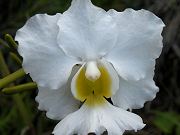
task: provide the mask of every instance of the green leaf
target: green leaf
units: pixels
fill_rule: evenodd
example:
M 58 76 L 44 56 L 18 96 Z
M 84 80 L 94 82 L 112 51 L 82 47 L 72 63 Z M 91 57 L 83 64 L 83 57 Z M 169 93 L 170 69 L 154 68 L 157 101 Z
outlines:
M 163 132 L 167 134 L 170 134 L 175 126 L 180 124 L 179 121 L 178 117 L 179 117 L 178 115 L 173 112 L 159 112 L 157 111 L 155 112 L 156 116 L 153 122 L 155 125 L 156 126 Z
M 179 135 L 180 135 L 180 126 L 179 124 L 176 130 L 176 134 Z

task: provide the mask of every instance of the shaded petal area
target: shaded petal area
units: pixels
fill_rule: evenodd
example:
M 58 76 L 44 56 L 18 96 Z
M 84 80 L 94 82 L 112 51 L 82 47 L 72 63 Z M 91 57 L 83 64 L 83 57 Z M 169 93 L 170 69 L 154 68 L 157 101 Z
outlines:
M 71 5 L 69 9 L 67 11 L 63 13 L 61 20 L 58 21 L 58 26 L 59 24 L 60 30 L 58 36 L 58 41 L 61 48 L 70 56 L 83 59 L 96 59 L 97 57 L 101 57 L 105 55 L 115 44 L 117 36 L 116 25 L 114 21 L 110 15 L 104 10 L 98 7 L 94 6 L 91 2 L 91 0 L 73 0 Z
M 56 120 L 60 120 L 66 116 L 67 115 L 77 110 L 78 110 L 79 106 L 80 106 L 80 102 L 74 99 L 74 98 L 71 93 L 70 88 L 69 88 L 65 85 L 66 86 L 62 86 L 60 89 L 56 90 L 52 90 L 45 88 L 41 87 L 37 88 L 39 89 L 38 94 L 36 98 L 36 100 L 39 104 L 38 109 L 42 110 L 43 111 L 47 111 L 46 115 L 48 116 L 46 117 Z
M 15 40 L 19 42 L 19 45 L 18 50 L 20 54 L 23 58 L 23 68 L 25 69 L 26 73 L 30 73 L 30 75 L 35 82 L 37 82 L 38 86 L 45 87 L 47 87 L 51 89 L 57 89 L 63 86 L 66 82 L 67 81 L 70 74 L 73 66 L 77 63 L 77 61 L 66 56 L 57 43 L 57 36 L 59 29 L 57 25 L 57 21 L 61 18 L 61 14 L 57 14 L 53 16 L 52 16 L 45 14 L 37 14 L 29 19 L 25 25 L 21 29 L 17 31 L 15 38 Z
M 85 103 L 79 110 L 71 114 L 70 114 L 58 124 L 55 128 L 53 132 L 54 135 L 70 135 L 75 134 L 82 135 L 86 135 L 91 132 L 96 133 L 96 135 L 100 135 L 105 131 L 107 130 L 108 134 L 109 135 L 121 135 L 123 134 L 125 130 L 134 130 L 136 131 L 141 129 L 145 126 L 143 123 L 141 118 L 137 115 L 132 113 L 116 107 L 105 101 L 105 104 L 102 106 L 96 106 L 90 107 L 86 105 L 86 101 Z
M 110 10 L 109 13 L 117 24 L 118 34 L 118 39 L 116 45 L 109 53 L 106 57 L 113 65 L 121 77 L 125 79 L 126 80 L 139 80 L 145 78 L 146 76 L 153 77 L 148 75 L 154 73 L 155 59 L 160 55 L 162 48 L 162 37 L 161 35 L 164 24 L 161 19 L 156 16 L 152 13 L 143 9 L 141 10 L 136 11 L 132 9 L 127 9 L 123 12 L 118 12 L 114 10 Z
M 120 78 L 119 82 L 119 89 L 116 93 L 116 94 L 111 97 L 113 98 L 111 98 L 114 104 L 115 105 L 126 110 L 126 109 L 130 109 L 130 110 L 134 109 L 138 109 L 143 107 L 145 102 L 148 101 L 150 101 L 154 99 L 159 89 L 158 88 L 155 84 L 152 78 L 153 78 L 153 75 L 149 76 L 146 76 L 146 78 L 138 81 L 127 81 L 122 78 Z

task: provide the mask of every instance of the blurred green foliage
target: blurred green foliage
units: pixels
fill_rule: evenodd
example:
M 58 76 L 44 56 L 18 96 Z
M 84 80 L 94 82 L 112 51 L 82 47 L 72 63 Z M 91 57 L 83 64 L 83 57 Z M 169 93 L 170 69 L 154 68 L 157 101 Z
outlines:
M 174 131 L 174 134 L 179 135 L 180 133 L 180 115 L 174 112 L 164 112 L 156 111 L 155 114 L 156 115 L 153 121 L 154 124 L 167 135 L 171 135 Z
M 163 19 L 167 27 L 164 30 L 163 34 L 165 47 L 164 48 L 161 57 L 157 61 L 155 81 L 160 88 L 160 93 L 158 93 L 156 100 L 145 105 L 144 109 L 134 111 L 143 117 L 147 126 L 142 130 L 137 133 L 131 132 L 125 134 L 130 135 L 180 135 L 180 86 L 179 82 L 180 70 L 180 48 L 180 6 L 178 0 L 156 0 L 158 1 L 150 0 L 92 0 L 94 4 L 103 8 L 106 10 L 113 8 L 119 11 L 129 8 L 139 9 L 144 8 L 150 10 Z M 54 14 L 58 12 L 62 13 L 69 7 L 71 0 L 0 0 L 0 46 L 0 57 L 0 79 L 16 71 L 21 68 L 21 61 L 22 59 L 18 54 L 16 50 L 12 48 L 12 43 L 8 39 L 3 37 L 7 32 L 14 36 L 16 31 L 21 27 L 22 27 L 28 18 L 38 13 L 43 13 Z M 38 111 L 36 102 L 34 100 L 36 94 L 35 90 L 13 95 L 5 95 L 0 92 L 0 135 L 49 135 L 58 121 L 53 121 L 46 118 L 44 113 Z M 9 85 L 10 87 L 29 82 L 32 82 L 31 78 L 27 75 L 27 76 L 20 78 Z

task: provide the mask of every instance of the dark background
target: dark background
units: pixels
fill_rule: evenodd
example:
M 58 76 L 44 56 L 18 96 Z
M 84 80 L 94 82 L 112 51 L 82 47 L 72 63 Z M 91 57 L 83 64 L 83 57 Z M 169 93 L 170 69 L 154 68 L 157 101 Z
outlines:
M 139 110 L 132 110 L 139 114 L 147 125 L 144 129 L 136 133 L 132 132 L 125 133 L 128 135 L 180 135 L 180 81 L 180 17 L 180 0 L 92 0 L 94 4 L 107 10 L 113 8 L 119 11 L 122 11 L 126 8 L 142 9 L 142 8 L 150 10 L 162 19 L 166 25 L 163 32 L 163 40 L 164 46 L 163 51 L 160 57 L 157 61 L 155 73 L 155 81 L 160 90 L 155 100 L 146 104 L 144 108 Z M 33 90 L 33 91 L 26 92 L 16 95 L 5 95 L 0 92 L 0 135 L 50 135 L 54 127 L 58 121 L 53 121 L 45 117 L 44 113 L 38 111 L 37 104 L 34 100 L 37 91 Z M 22 27 L 28 18 L 38 13 L 43 13 L 54 14 L 58 12 L 62 13 L 70 6 L 70 0 L 0 0 L 0 36 L 4 41 L 4 34 L 8 33 L 14 36 L 16 31 L 21 27 Z M 0 49 L 11 72 L 17 71 L 16 70 L 21 67 L 15 63 L 10 57 L 8 51 L 1 46 Z M 30 81 L 28 76 L 15 82 L 15 85 Z M 1 70 L 0 78 L 3 78 L 3 73 Z M 2 66 L 0 65 L 0 71 Z M 25 118 L 23 115 L 25 113 Z M 23 102 L 23 105 L 20 103 Z

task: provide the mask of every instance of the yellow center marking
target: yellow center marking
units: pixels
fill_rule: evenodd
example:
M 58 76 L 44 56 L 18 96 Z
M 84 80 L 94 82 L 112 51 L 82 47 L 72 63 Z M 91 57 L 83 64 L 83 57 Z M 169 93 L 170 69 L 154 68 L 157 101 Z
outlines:
M 87 103 L 92 104 L 92 98 L 94 103 L 96 98 L 97 103 L 100 104 L 101 104 L 102 99 L 100 102 L 99 103 L 98 99 L 101 99 L 104 97 L 108 98 L 112 96 L 111 90 L 111 86 L 112 82 L 111 83 L 111 78 L 106 68 L 102 66 L 99 66 L 98 68 L 101 73 L 101 76 L 95 82 L 91 81 L 86 78 L 85 73 L 86 69 L 84 68 L 82 68 L 76 80 L 76 98 L 83 102 L 84 101 L 87 99 L 86 105 Z

